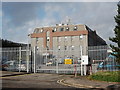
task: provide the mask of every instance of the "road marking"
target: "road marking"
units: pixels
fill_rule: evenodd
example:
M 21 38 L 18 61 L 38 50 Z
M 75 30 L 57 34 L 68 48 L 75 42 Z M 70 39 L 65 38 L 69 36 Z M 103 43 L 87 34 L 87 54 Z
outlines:
M 87 86 L 79 84 L 71 83 L 73 84 L 67 83 L 66 84 L 64 79 L 60 79 L 62 80 L 58 80 L 57 83 L 60 84 L 67 86 L 78 88 L 95 88 L 92 86 Z M 97 88 L 101 88 L 99 87 L 94 87 Z

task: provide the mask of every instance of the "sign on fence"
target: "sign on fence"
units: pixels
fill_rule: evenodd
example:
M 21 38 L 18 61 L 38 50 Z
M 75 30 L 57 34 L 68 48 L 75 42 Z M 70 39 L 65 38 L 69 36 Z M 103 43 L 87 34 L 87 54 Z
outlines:
M 64 60 L 65 64 L 72 64 L 72 59 L 66 59 Z
M 82 62 L 80 63 L 84 64 L 88 64 L 88 55 L 83 55 L 82 58 Z

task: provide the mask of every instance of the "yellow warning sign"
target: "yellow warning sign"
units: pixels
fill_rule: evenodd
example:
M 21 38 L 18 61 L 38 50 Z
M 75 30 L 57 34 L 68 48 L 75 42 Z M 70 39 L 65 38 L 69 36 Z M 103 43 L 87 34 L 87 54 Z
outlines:
M 66 59 L 64 60 L 65 64 L 72 64 L 72 59 Z

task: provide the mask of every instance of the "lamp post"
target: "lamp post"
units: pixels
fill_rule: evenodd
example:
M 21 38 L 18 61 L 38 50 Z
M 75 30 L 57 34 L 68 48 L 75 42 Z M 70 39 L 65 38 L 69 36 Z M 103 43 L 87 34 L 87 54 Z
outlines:
M 31 54 L 30 49 L 30 45 L 29 47 L 30 41 L 30 34 L 28 34 L 28 38 L 27 51 L 27 73 L 29 73 L 29 55 Z

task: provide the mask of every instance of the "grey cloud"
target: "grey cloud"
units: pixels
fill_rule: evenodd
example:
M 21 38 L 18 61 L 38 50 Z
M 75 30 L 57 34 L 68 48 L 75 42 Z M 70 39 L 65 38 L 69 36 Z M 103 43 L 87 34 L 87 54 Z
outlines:
M 103 3 L 101 2 L 80 2 L 64 3 L 66 2 L 58 3 L 48 3 L 50 2 L 44 3 L 35 3 L 31 2 L 33 3 L 3 3 L 3 9 L 5 14 L 9 14 L 6 16 L 10 16 L 8 17 L 5 16 L 5 18 L 9 18 L 10 17 L 11 20 L 8 22 L 8 26 L 12 28 L 12 26 L 10 23 L 10 22 L 14 24 L 14 27 L 26 26 L 26 28 L 24 29 L 27 29 L 35 27 L 55 25 L 56 23 L 60 23 L 60 21 L 65 22 L 67 16 L 70 18 L 73 24 L 84 24 L 88 25 L 91 29 L 96 30 L 99 35 L 109 42 L 108 39 L 110 36 L 114 36 L 113 31 L 115 25 L 114 18 L 114 17 L 117 13 L 117 3 L 115 2 L 108 3 L 104 2 Z M 42 18 L 38 18 L 39 14 L 43 17 Z M 24 37 L 21 35 L 19 35 L 19 37 Z M 31 22 L 31 25 L 29 25 L 29 22 Z M 21 29 L 21 30 L 26 31 L 22 29 Z M 38 10 L 39 12 L 39 13 L 37 12 Z M 41 12 L 44 11 L 44 13 Z M 27 31 L 26 34 L 27 36 Z M 20 28 L 18 29 L 20 30 Z M 16 30 L 18 30 L 17 28 Z M 24 36 L 25 38 L 25 35 Z
M 114 36 L 113 32 L 113 28 L 115 27 L 114 17 L 117 13 L 116 14 L 117 8 L 117 3 L 84 3 L 83 6 L 84 4 L 83 8 L 80 9 L 81 14 L 80 13 L 73 16 L 74 20 L 74 22 L 78 23 L 87 24 L 91 29 L 96 30 L 98 34 L 106 40 L 107 40 L 107 43 L 111 43 L 110 42 L 108 39 L 109 37 L 113 37 Z M 80 17 L 79 19 L 77 18 Z M 80 8 L 80 6 L 78 7 Z M 77 11 L 76 12 L 77 14 Z
M 8 17 L 9 16 L 11 19 L 11 24 L 12 22 L 15 27 L 17 26 L 21 26 L 25 24 L 25 22 L 27 22 L 36 18 L 37 18 L 36 10 L 37 10 L 36 6 L 39 5 L 36 3 L 29 3 L 31 2 L 24 3 L 26 2 L 20 3 L 21 2 L 17 3 L 19 2 L 14 3 L 16 2 L 12 3 L 4 2 L 3 5 L 3 10 L 5 13 L 5 15 L 6 13 Z M 42 4 L 38 4 L 40 5 L 39 7 L 43 6 L 42 5 Z M 6 17 L 2 17 L 5 18 L 6 18 Z

